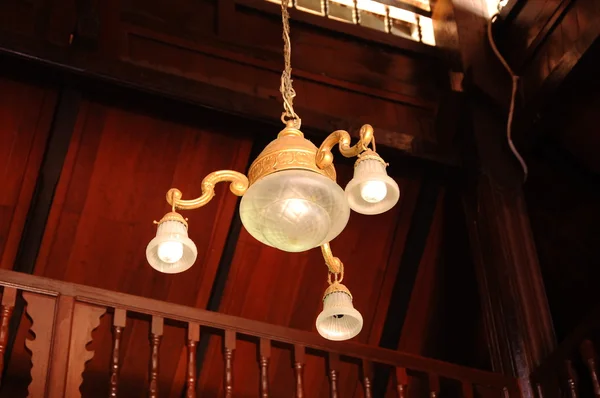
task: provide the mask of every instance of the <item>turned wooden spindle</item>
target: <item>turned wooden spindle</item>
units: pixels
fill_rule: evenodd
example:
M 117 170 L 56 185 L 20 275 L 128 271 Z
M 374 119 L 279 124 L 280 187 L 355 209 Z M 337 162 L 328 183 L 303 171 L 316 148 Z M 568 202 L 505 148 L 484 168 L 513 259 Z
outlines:
M 329 359 L 328 363 L 329 367 L 330 396 L 332 398 L 338 398 L 338 375 L 340 364 L 339 354 L 329 353 Z
M 15 288 L 5 287 L 3 292 L 0 311 L 0 384 L 4 366 L 4 356 L 9 334 L 9 324 L 14 308 L 16 299 L 17 291 Z
M 396 368 L 396 378 L 398 398 L 407 398 L 408 396 L 408 375 L 405 368 Z
M 224 379 L 225 397 L 228 398 L 233 398 L 233 356 L 236 344 L 236 332 L 229 330 L 225 330 L 224 353 L 225 377 Z
M 567 378 L 566 383 L 567 381 L 567 389 L 569 398 L 577 398 L 578 394 L 577 393 L 577 375 L 571 360 L 565 360 L 565 371 Z
M 439 396 L 440 388 L 440 384 L 438 375 L 434 374 L 429 374 L 428 376 L 429 382 L 430 398 L 436 398 Z
M 364 393 L 364 398 L 372 398 L 372 385 L 373 371 L 373 367 L 371 362 L 363 359 L 362 364 L 363 381 Z
M 543 392 L 543 388 L 542 388 L 541 384 L 537 383 L 535 385 L 537 393 L 537 398 L 543 398 L 544 396 Z
M 464 381 L 462 384 L 462 397 L 465 398 L 474 398 L 474 392 L 472 384 L 468 382 Z
M 259 346 L 260 354 L 260 398 L 269 398 L 269 383 L 268 374 L 269 362 L 271 354 L 271 342 L 267 339 L 261 338 Z
M 109 397 L 114 398 L 118 397 L 118 381 L 120 369 L 120 351 L 122 335 L 123 330 L 126 325 L 126 319 L 127 315 L 126 310 L 122 309 L 116 308 L 113 317 L 113 347 L 111 360 L 110 377 L 110 382 Z
M 589 371 L 593 386 L 594 396 L 596 397 L 600 397 L 600 385 L 597 367 L 596 364 L 597 355 L 595 351 L 594 345 L 591 341 L 586 339 L 581 343 L 580 348 L 580 352 L 583 359 Z
M 186 391 L 186 398 L 196 398 L 196 347 L 200 337 L 200 325 L 196 323 L 190 322 L 188 326 L 187 353 L 188 351 L 187 364 Z
M 304 398 L 304 386 L 303 373 L 305 362 L 305 350 L 304 346 L 294 345 L 294 366 L 296 381 L 296 389 L 295 398 Z
M 152 319 L 150 339 L 151 341 L 151 352 L 150 371 L 149 394 L 149 398 L 158 398 L 159 394 L 158 380 L 159 368 L 159 350 L 163 333 L 164 319 L 158 316 L 153 316 Z

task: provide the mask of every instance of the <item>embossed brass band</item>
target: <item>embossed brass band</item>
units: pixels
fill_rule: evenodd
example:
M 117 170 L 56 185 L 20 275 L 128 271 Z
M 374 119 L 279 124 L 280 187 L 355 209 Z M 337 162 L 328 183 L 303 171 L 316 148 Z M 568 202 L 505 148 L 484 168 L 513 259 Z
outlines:
M 325 167 L 318 167 L 315 161 L 316 157 L 317 149 L 315 145 L 305 138 L 302 132 L 293 126 L 293 123 L 289 122 L 287 126 L 278 135 L 277 139 L 268 144 L 252 164 L 249 170 L 248 177 L 250 185 L 264 177 L 272 173 L 288 169 L 296 169 L 312 171 L 325 176 L 335 181 L 336 177 L 335 168 L 331 164 Z
M 352 296 L 348 288 L 344 285 L 336 281 L 329 286 L 324 293 L 323 299 L 324 299 L 330 294 L 336 292 L 343 292 L 347 294 L 351 297 L 353 297 Z
M 214 189 L 215 185 L 220 182 L 231 182 L 230 187 L 231 192 L 237 196 L 241 196 L 245 193 L 249 186 L 248 178 L 244 174 L 230 170 L 220 170 L 209 174 L 202 180 L 202 195 L 197 198 L 189 200 L 183 200 L 181 191 L 175 188 L 170 189 L 167 193 L 166 197 L 169 204 L 175 209 L 189 210 L 198 208 L 205 205 L 215 196 Z
M 359 141 L 354 146 L 350 146 L 351 138 L 348 132 L 344 130 L 337 130 L 330 134 L 323 142 L 319 148 L 316 155 L 316 163 L 319 168 L 324 169 L 332 165 L 333 161 L 333 154 L 330 150 L 337 144 L 338 144 L 340 152 L 344 157 L 353 157 L 358 155 L 367 149 L 369 145 L 373 142 L 374 131 L 371 125 L 366 124 L 361 127 Z

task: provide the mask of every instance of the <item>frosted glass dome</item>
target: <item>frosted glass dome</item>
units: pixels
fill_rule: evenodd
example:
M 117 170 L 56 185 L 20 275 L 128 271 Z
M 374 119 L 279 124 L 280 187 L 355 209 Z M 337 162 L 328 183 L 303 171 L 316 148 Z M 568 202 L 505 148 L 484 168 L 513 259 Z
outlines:
M 241 200 L 240 213 L 242 223 L 250 234 L 259 241 L 265 244 L 287 252 L 302 252 L 321 245 L 332 240 L 340 234 L 347 224 L 350 211 L 343 189 L 329 178 L 311 171 L 291 169 L 281 171 L 268 175 L 251 185 Z
M 348 340 L 356 336 L 361 331 L 363 324 L 363 319 L 361 315 L 352 305 L 352 298 L 348 293 L 341 291 L 337 291 L 327 295 L 323 300 L 324 306 L 323 310 L 318 316 L 316 322 L 317 331 L 323 337 L 329 340 L 338 341 Z
M 367 159 L 359 161 L 356 165 L 353 178 L 347 185 L 345 190 L 348 203 L 351 209 L 361 214 L 370 215 L 376 215 L 388 211 L 398 203 L 400 196 L 400 190 L 398 185 L 392 178 L 387 175 L 386 166 L 381 160 Z
M 152 267 L 158 271 L 165 273 L 180 273 L 190 268 L 196 260 L 197 254 L 197 249 L 193 241 L 189 239 L 186 226 L 180 222 L 176 221 L 164 221 L 159 224 L 157 231 L 156 237 L 151 240 L 146 249 L 147 260 Z

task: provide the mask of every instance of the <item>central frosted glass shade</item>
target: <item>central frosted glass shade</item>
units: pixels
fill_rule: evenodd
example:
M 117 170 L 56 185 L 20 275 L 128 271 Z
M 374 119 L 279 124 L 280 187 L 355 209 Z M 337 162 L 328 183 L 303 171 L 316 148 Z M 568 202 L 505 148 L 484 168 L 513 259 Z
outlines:
M 292 169 L 278 172 L 268 175 L 251 185 L 242 198 L 240 206 L 240 214 L 243 225 L 254 238 L 265 244 L 287 252 L 302 252 L 319 246 L 332 240 L 340 234 L 347 224 L 350 211 L 343 189 L 330 179 L 316 172 Z

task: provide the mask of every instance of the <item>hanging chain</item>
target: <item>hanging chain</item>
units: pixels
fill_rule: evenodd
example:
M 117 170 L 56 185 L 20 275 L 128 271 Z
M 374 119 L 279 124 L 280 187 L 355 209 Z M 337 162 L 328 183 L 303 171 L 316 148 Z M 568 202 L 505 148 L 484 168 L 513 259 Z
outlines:
M 287 124 L 288 121 L 293 121 L 296 128 L 300 128 L 301 120 L 299 116 L 295 112 L 293 106 L 293 100 L 296 94 L 292 84 L 293 81 L 291 77 L 291 51 L 290 30 L 289 21 L 288 2 L 292 0 L 281 0 L 283 30 L 284 52 L 285 67 L 281 77 L 281 81 L 280 92 L 281 92 L 284 104 L 284 111 L 281 118 L 283 122 Z

